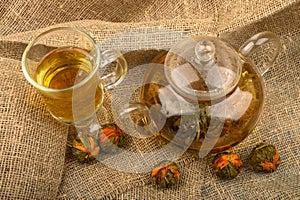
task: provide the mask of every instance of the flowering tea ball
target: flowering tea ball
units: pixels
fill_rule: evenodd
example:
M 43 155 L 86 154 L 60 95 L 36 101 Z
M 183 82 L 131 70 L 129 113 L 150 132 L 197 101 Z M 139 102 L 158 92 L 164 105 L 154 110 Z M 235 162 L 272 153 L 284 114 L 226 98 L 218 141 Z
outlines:
M 280 157 L 278 149 L 273 145 L 264 143 L 260 143 L 262 144 L 258 144 L 252 151 L 250 157 L 250 163 L 254 170 L 258 172 L 266 172 L 270 173 L 276 171 L 278 166 L 280 163 Z
M 165 161 L 161 163 L 157 166 L 157 167 L 153 169 L 151 175 L 152 181 L 153 183 L 158 185 L 163 188 L 168 188 L 176 184 L 177 184 L 178 181 L 180 176 L 180 173 L 178 165 L 176 163 L 169 161 Z
M 77 158 L 79 162 L 86 163 L 91 161 L 95 159 L 95 156 L 99 153 L 100 149 L 100 148 L 96 139 L 91 136 L 78 136 L 73 140 L 72 147 L 73 147 L 72 150 L 73 155 Z
M 224 153 L 217 154 L 214 159 L 213 162 L 212 166 L 213 170 L 218 177 L 224 179 L 232 179 L 236 177 L 239 174 L 241 166 L 243 165 L 242 161 L 240 160 L 240 156 L 234 153 L 222 152 Z
M 113 124 L 110 124 L 102 125 L 102 127 L 100 130 L 99 136 L 100 140 L 101 151 L 111 152 L 115 152 L 116 151 L 118 147 L 122 147 L 123 146 L 124 134 L 122 130 L 115 124 L 111 123 Z

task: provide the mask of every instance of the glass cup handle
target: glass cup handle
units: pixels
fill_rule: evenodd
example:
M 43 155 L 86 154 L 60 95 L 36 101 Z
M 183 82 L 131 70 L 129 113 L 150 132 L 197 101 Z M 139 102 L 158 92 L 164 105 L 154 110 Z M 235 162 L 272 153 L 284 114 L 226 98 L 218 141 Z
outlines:
M 246 57 L 247 57 L 251 56 L 254 52 L 256 52 L 261 48 L 259 47 L 266 48 L 267 52 L 262 61 L 258 65 L 260 68 L 260 72 L 262 76 L 268 71 L 273 64 L 279 53 L 281 48 L 281 44 L 279 39 L 274 33 L 267 31 L 256 34 L 249 39 L 240 47 L 239 52 L 241 54 Z
M 126 60 L 120 51 L 116 50 L 106 50 L 101 53 L 101 59 L 100 76 L 102 80 L 104 83 L 106 89 L 111 89 L 122 81 L 127 72 L 128 65 Z

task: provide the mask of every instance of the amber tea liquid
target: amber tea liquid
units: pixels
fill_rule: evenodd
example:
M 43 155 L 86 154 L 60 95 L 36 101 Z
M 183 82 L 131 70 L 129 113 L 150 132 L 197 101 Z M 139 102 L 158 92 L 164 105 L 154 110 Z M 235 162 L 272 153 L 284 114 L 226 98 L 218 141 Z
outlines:
M 36 80 L 38 84 L 48 88 L 57 89 L 57 91 L 42 92 L 46 104 L 49 110 L 54 117 L 66 123 L 72 123 L 75 121 L 87 120 L 99 107 L 102 103 L 103 99 L 103 85 L 97 77 L 97 73 L 91 77 L 89 77 L 89 80 L 85 80 L 93 70 L 95 66 L 89 52 L 81 48 L 69 47 L 64 47 L 52 51 L 45 56 L 39 64 L 36 71 Z M 84 80 L 85 84 L 79 84 Z

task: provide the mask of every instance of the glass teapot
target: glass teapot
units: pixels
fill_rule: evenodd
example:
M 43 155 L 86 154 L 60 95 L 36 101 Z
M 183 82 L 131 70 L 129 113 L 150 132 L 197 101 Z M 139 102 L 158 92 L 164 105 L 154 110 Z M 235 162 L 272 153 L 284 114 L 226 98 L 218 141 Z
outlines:
M 152 119 L 143 118 L 138 124 L 142 126 L 148 126 L 147 122 L 152 121 L 162 137 L 179 145 L 188 145 L 190 149 L 200 150 L 204 153 L 214 153 L 225 150 L 239 143 L 251 133 L 257 123 L 262 111 L 265 97 L 263 76 L 273 64 L 279 53 L 281 46 L 280 41 L 276 35 L 270 32 L 262 32 L 255 35 L 245 42 L 237 51 L 229 44 L 216 37 L 204 36 L 198 36 L 187 38 L 177 43 L 169 50 L 156 57 L 152 62 L 162 64 L 159 68 L 156 64 L 148 70 L 142 90 L 142 104 L 147 106 L 142 108 Z M 266 53 L 257 57 L 264 59 L 257 66 L 249 57 L 259 53 L 259 49 Z

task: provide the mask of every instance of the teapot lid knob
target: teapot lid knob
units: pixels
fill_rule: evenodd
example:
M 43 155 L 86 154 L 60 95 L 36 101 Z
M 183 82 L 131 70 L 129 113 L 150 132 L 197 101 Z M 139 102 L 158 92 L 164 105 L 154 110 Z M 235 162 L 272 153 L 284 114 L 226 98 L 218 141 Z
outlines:
M 195 54 L 197 58 L 197 61 L 202 63 L 206 63 L 213 60 L 215 53 L 215 46 L 212 41 L 206 40 L 202 40 L 196 44 L 195 49 Z

